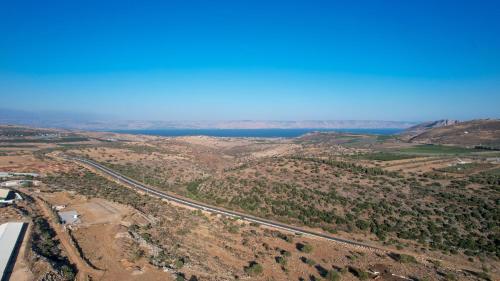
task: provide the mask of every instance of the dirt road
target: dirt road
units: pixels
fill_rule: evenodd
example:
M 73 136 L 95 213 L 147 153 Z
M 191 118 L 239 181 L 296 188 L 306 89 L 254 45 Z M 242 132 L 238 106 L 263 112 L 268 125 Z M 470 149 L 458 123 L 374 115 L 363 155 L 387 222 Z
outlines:
M 97 270 L 89 266 L 80 256 L 78 251 L 72 243 L 69 234 L 63 229 L 62 225 L 57 222 L 51 209 L 43 200 L 36 196 L 34 196 L 35 201 L 42 211 L 52 227 L 56 233 L 56 235 L 68 256 L 69 260 L 77 266 L 78 272 L 76 280 L 82 280 L 80 281 L 89 280 L 88 276 L 94 277 L 96 280 L 100 279 L 95 277 L 101 277 L 104 273 L 103 271 Z

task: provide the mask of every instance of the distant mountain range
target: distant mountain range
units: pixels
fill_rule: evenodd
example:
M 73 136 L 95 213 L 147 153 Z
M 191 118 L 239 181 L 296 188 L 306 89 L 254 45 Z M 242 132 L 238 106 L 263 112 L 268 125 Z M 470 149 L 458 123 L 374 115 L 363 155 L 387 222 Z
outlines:
M 122 130 L 145 129 L 169 129 L 173 128 L 184 129 L 273 129 L 277 128 L 288 129 L 308 128 L 327 129 L 340 129 L 347 128 L 352 129 L 359 128 L 368 129 L 391 128 L 405 129 L 418 124 L 414 122 L 384 121 L 362 120 L 321 120 L 299 121 L 268 121 L 246 120 L 224 121 L 152 121 L 120 120 L 93 115 L 51 112 L 33 112 L 3 109 L 0 109 L 0 124 L 10 124 L 50 128 L 57 128 L 87 130 Z
M 322 120 L 300 121 L 264 121 L 248 120 L 226 121 L 153 121 L 119 120 L 103 116 L 68 113 L 46 112 L 33 112 L 14 110 L 0 109 L 0 124 L 11 125 L 21 125 L 40 128 L 50 128 L 95 131 L 161 129 L 385 129 L 390 128 L 406 130 L 399 134 L 399 139 L 406 142 L 426 144 L 440 144 L 466 146 L 471 147 L 478 146 L 489 149 L 500 149 L 500 119 L 483 119 L 460 122 L 460 121 L 446 119 L 422 123 L 410 122 L 359 120 Z
M 459 123 L 459 120 L 454 120 L 444 119 L 442 120 L 432 121 L 421 123 L 406 129 L 405 131 L 400 134 L 402 138 L 406 140 L 410 140 L 415 137 L 419 135 L 432 129 L 437 128 L 453 125 Z

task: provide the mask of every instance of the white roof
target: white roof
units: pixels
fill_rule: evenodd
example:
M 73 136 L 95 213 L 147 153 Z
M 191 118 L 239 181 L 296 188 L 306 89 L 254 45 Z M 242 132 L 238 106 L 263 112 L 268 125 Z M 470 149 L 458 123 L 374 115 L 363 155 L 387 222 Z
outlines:
M 80 221 L 78 217 L 78 213 L 76 211 L 72 210 L 70 211 L 58 212 L 59 217 L 63 224 L 70 224 L 79 223 Z
M 8 189 L 0 189 L 0 198 L 7 198 L 10 192 L 10 190 Z
M 3 281 L 4 275 L 8 266 L 11 261 L 12 255 L 15 249 L 19 239 L 19 237 L 23 228 L 24 222 L 10 222 L 12 223 L 7 223 L 0 225 L 0 249 L 2 249 L 0 252 L 0 277 Z
M 37 177 L 40 175 L 37 173 L 25 173 L 7 172 L 0 172 L 0 177 L 4 177 L 21 176 L 28 176 Z

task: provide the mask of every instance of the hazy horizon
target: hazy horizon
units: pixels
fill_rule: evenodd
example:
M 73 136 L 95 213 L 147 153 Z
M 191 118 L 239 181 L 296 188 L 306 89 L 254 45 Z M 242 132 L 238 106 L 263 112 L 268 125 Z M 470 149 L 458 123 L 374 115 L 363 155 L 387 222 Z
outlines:
M 95 115 L 89 114 L 54 111 L 22 111 L 0 108 L 0 125 L 21 125 L 38 127 L 76 129 L 91 130 L 136 130 L 179 129 L 333 129 L 358 128 L 371 129 L 395 128 L 404 129 L 419 123 L 410 121 L 370 120 L 141 120 L 123 119 L 102 115 Z

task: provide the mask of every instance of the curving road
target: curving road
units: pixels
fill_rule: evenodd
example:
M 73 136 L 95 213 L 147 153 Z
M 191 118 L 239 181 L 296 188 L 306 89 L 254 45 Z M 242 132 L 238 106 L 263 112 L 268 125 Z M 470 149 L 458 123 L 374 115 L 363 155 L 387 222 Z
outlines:
M 242 219 L 246 221 L 252 222 L 267 226 L 301 234 L 347 244 L 378 250 L 382 250 L 382 249 L 366 244 L 350 240 L 335 237 L 321 233 L 319 233 L 280 223 L 248 215 L 233 211 L 229 211 L 224 209 L 189 200 L 154 189 L 118 173 L 111 169 L 88 159 L 73 157 L 65 157 L 66 159 L 71 160 L 88 165 L 112 177 L 122 183 L 145 192 L 148 194 L 152 195 L 197 209 L 236 218 Z

